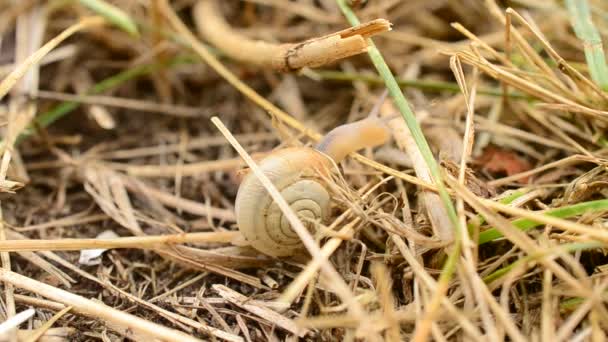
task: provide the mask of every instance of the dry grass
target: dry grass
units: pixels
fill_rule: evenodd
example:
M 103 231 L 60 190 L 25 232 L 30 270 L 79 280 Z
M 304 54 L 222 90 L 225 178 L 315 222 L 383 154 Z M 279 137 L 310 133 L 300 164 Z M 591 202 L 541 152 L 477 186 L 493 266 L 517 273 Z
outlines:
M 445 0 L 371 0 L 354 10 L 361 21 L 392 23 L 392 31 L 374 36 L 374 42 L 397 77 L 438 162 L 462 231 L 454 230 L 416 140 L 390 100 L 377 108 L 392 130 L 393 139 L 385 146 L 352 155 L 339 165 L 341 174 L 328 181 L 334 197 L 331 220 L 311 235 L 256 165 L 275 148 L 310 145 L 335 126 L 366 117 L 385 91 L 368 57 L 361 53 L 368 46 L 366 26 L 352 31 L 335 1 L 273 0 L 223 1 L 114 1 L 115 7 L 93 0 L 76 2 L 0 2 L 0 128 L 2 135 L 0 170 L 0 339 L 11 341 L 161 340 L 166 341 L 366 340 L 463 341 L 603 341 L 608 330 L 607 282 L 608 208 L 608 97 L 601 39 L 608 37 L 608 5 L 602 0 L 543 1 Z M 247 245 L 235 224 L 234 199 L 246 165 L 258 176 L 298 232 L 310 254 L 278 259 L 263 255 Z M 107 248 L 98 265 L 78 264 L 78 249 Z M 94 238 L 109 229 L 121 237 L 102 241 Z M 222 31 L 200 26 L 211 20 L 221 23 Z M 290 74 L 269 69 L 269 63 L 280 69 L 302 69 Z M 295 47 L 306 46 L 310 55 L 299 56 Z M 306 62 L 292 68 L 288 57 Z M 340 51 L 331 49 L 332 44 L 346 44 Z M 214 3 L 214 12 L 200 13 Z M 196 37 L 197 25 L 206 37 Z

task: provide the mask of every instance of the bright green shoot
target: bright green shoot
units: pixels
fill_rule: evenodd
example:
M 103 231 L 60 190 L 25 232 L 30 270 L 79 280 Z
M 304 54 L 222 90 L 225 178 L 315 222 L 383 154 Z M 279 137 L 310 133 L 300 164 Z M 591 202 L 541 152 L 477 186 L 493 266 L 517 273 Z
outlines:
M 595 26 L 592 20 L 590 7 L 587 0 L 566 0 L 565 2 L 568 9 L 576 36 L 583 42 L 586 59 L 592 79 L 604 90 L 608 90 L 608 67 L 602 44 L 602 40 L 598 30 Z
M 126 32 L 134 36 L 138 36 L 139 34 L 137 27 L 134 20 L 130 17 L 123 11 L 117 7 L 106 2 L 102 0 L 79 0 L 81 4 L 103 17 L 109 22 Z
M 582 214 L 608 210 L 608 200 L 596 200 L 594 201 L 584 202 L 572 205 L 549 210 L 544 213 L 546 215 L 558 218 L 568 218 L 580 215 Z M 493 241 L 502 237 L 502 235 L 496 228 L 490 228 L 480 233 L 478 243 L 479 245 Z M 518 229 L 522 231 L 527 231 L 543 224 L 526 218 L 521 218 L 513 221 L 512 224 Z

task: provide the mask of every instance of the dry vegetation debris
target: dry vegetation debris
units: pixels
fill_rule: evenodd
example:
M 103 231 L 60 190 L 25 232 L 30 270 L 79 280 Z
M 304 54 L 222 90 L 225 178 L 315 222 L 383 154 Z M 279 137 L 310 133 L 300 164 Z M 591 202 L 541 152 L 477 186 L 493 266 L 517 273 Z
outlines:
M 356 1 L 310 0 L 62 1 L 29 1 L 0 1 L 0 106 L 2 139 L 0 165 L 0 333 L 10 341 L 161 340 L 165 341 L 368 340 L 603 341 L 608 330 L 607 279 L 608 143 L 608 70 L 602 44 L 608 36 L 608 4 L 603 0 L 529 1 L 466 0 Z M 374 108 L 392 130 L 389 144 L 349 156 L 329 183 L 333 202 L 331 218 L 310 235 L 298 217 L 287 215 L 313 257 L 271 258 L 251 248 L 235 226 L 234 199 L 245 172 L 258 172 L 257 162 L 277 148 L 311 145 L 334 127 L 366 117 Z M 381 101 L 388 74 L 375 72 L 384 57 L 416 116 L 399 117 L 404 107 L 388 82 L 392 99 Z M 78 265 L 78 249 L 108 248 L 98 265 Z M 94 239 L 108 229 L 122 238 Z M 358 16 L 365 24 L 350 28 Z M 427 140 L 434 157 L 424 150 Z

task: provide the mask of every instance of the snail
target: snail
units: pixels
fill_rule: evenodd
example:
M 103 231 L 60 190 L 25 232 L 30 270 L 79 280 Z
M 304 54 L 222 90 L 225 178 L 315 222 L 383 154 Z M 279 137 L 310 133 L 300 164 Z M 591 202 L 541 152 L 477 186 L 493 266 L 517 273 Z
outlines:
M 334 164 L 342 160 L 350 153 L 366 147 L 374 147 L 385 143 L 390 138 L 390 132 L 384 120 L 374 113 L 362 120 L 339 126 L 328 133 L 314 148 L 306 147 L 291 147 L 277 150 L 259 162 L 259 167 L 277 188 L 306 227 L 312 231 L 317 221 L 324 222 L 329 218 L 331 205 L 331 195 L 323 180 L 330 172 Z M 248 174 L 242 182 L 238 190 L 235 203 L 236 220 L 240 231 L 251 246 L 267 255 L 277 257 L 294 255 L 303 248 L 301 241 L 259 180 L 252 174 Z

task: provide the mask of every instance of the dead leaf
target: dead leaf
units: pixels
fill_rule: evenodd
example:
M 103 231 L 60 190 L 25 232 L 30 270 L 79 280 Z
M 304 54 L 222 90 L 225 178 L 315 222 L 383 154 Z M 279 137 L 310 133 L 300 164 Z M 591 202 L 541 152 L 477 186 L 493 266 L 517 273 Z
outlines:
M 532 167 L 529 162 L 515 153 L 515 152 L 495 147 L 489 147 L 484 150 L 482 155 L 477 159 L 477 163 L 482 165 L 482 169 L 483 169 L 491 173 L 499 173 L 504 172 L 508 176 L 518 174 L 530 170 Z M 529 178 L 530 177 L 524 177 L 518 180 L 521 183 L 527 183 Z

